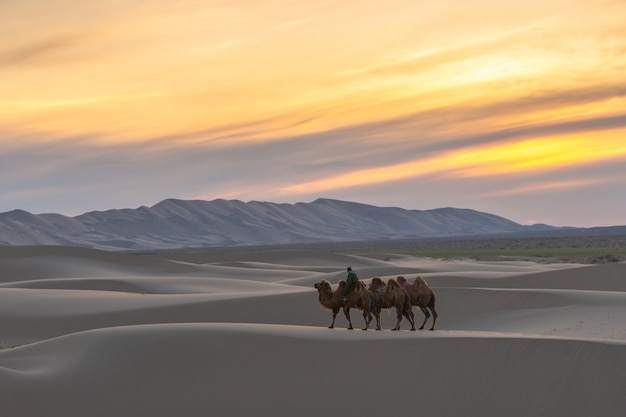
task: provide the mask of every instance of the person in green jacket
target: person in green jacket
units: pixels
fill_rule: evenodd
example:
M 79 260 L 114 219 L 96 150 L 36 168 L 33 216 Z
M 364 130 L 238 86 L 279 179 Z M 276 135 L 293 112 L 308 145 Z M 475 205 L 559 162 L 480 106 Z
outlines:
M 347 294 L 354 289 L 358 280 L 358 278 L 356 274 L 352 269 L 351 267 L 347 267 L 348 277 L 347 275 L 346 284 L 342 291 L 343 297 L 343 301 L 347 301 Z

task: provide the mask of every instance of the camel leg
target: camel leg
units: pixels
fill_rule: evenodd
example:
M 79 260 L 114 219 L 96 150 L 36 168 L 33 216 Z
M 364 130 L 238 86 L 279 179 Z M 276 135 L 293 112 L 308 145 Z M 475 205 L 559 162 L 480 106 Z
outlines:
M 428 330 L 433 330 L 435 329 L 435 325 L 438 315 L 434 307 L 434 302 L 433 305 L 429 307 L 432 312 L 433 318 L 433 322 L 432 327 Z
M 361 330 L 365 330 L 364 331 L 369 329 L 369 326 L 371 322 L 372 318 L 371 312 L 367 311 L 364 310 L 362 314 L 365 322 L 365 327 Z
M 399 308 L 396 308 L 396 320 L 397 318 L 396 326 L 391 330 L 398 331 L 400 330 L 400 323 L 402 319 L 403 315 L 403 310 Z
M 327 328 L 332 329 L 333 329 L 335 324 L 337 313 L 338 315 L 339 309 L 337 308 L 332 310 L 332 322 L 330 326 Z
M 362 330 L 368 330 L 370 326 L 372 319 L 372 310 L 374 306 L 371 299 L 369 299 L 363 300 L 363 298 L 361 298 L 362 309 L 363 315 L 365 322 L 365 328 Z
M 350 313 L 350 309 L 346 307 L 344 307 L 343 311 L 348 321 L 349 325 L 348 329 L 351 330 L 353 329 L 353 326 L 351 320 Z
M 424 313 L 425 317 L 423 322 L 420 328 L 418 329 L 423 330 L 425 326 L 425 325 L 431 314 L 430 313 L 426 307 L 422 307 L 420 306 L 421 311 Z
M 370 314 L 370 324 L 371 322 L 371 315 L 373 314 L 376 319 L 376 330 L 381 330 L 380 315 L 380 310 L 376 304 L 373 300 L 370 300 L 370 304 L 369 308 Z
M 381 322 L 380 311 L 379 310 L 375 310 L 376 326 L 376 330 L 380 330 L 379 331 L 383 328 L 381 326 Z
M 410 322 L 411 326 L 411 330 L 413 331 L 417 330 L 416 329 L 414 314 L 411 306 L 409 309 L 405 309 L 404 314 L 408 321 Z

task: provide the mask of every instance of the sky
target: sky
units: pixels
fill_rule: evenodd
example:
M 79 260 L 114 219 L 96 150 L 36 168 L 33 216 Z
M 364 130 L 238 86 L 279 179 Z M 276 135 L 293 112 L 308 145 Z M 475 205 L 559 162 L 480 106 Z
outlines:
M 469 208 L 495 214 L 523 224 L 541 223 L 582 227 L 626 225 L 626 0 L 425 1 L 419 0 L 356 1 L 218 0 L 0 0 L 0 213 L 20 209 L 35 213 L 57 213 L 73 216 L 89 211 L 150 206 L 168 198 L 212 200 L 217 198 L 292 204 L 330 198 L 379 206 L 423 210 L 445 207 Z

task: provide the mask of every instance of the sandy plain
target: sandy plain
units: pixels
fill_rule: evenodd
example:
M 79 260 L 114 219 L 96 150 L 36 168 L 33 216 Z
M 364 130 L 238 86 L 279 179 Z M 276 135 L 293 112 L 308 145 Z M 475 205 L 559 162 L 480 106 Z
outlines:
M 340 254 L 322 250 L 262 249 L 204 253 L 113 253 L 81 248 L 41 247 L 0 247 L 0 390 L 2 414 L 15 417 L 236 416 L 419 416 L 622 416 L 626 407 L 626 263 L 592 265 L 514 261 L 445 260 L 388 254 L 381 256 Z M 319 306 L 314 284 L 325 278 L 335 284 L 345 276 L 345 266 L 352 266 L 364 282 L 374 277 L 423 276 L 436 292 L 439 317 L 436 331 L 410 331 L 406 320 L 398 332 L 388 330 L 395 324 L 393 314 L 383 312 L 383 331 L 347 330 L 345 318 L 339 314 L 336 329 L 327 329 L 332 316 Z M 363 318 L 356 311 L 351 314 L 356 328 L 362 326 Z M 416 310 L 418 325 L 424 316 Z

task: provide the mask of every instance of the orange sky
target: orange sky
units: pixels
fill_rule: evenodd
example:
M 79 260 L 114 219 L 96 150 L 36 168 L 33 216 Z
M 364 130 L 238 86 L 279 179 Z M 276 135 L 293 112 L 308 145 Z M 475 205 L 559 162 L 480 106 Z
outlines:
M 0 165 L 12 170 L 0 183 L 0 212 L 20 208 L 34 212 L 51 211 L 73 214 L 88 210 L 151 205 L 164 198 L 230 198 L 284 202 L 306 201 L 326 197 L 414 209 L 454 206 L 488 211 L 521 222 L 584 225 L 626 224 L 626 198 L 614 195 L 626 182 L 626 3 L 553 0 L 516 2 L 450 0 L 445 2 L 393 1 L 384 2 L 200 1 L 134 1 L 3 0 L 0 10 Z M 573 205 L 592 199 L 604 208 L 563 217 L 561 204 Z

